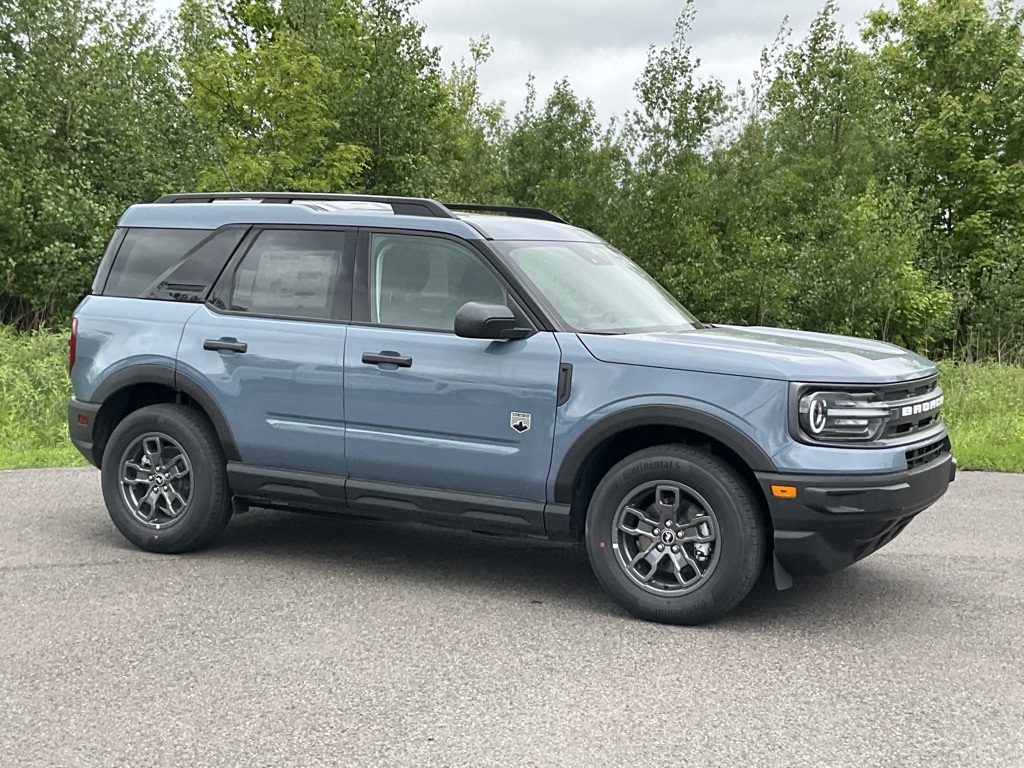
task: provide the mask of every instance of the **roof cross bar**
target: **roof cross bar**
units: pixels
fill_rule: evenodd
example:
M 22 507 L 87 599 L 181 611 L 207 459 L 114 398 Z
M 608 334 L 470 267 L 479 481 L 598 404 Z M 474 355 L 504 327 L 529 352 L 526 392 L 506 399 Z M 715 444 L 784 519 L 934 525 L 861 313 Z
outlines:
M 451 219 L 456 218 L 446 207 L 431 199 L 370 195 L 290 192 L 215 192 L 203 193 L 167 194 L 154 201 L 159 204 L 186 203 L 208 203 L 221 200 L 251 200 L 266 203 L 289 204 L 298 201 L 328 201 L 380 203 L 390 205 L 395 215 L 420 216 Z
M 453 211 L 488 213 L 503 213 L 507 215 L 565 224 L 569 223 L 558 216 L 544 209 L 532 207 L 504 206 L 450 203 L 445 203 L 444 207 Z

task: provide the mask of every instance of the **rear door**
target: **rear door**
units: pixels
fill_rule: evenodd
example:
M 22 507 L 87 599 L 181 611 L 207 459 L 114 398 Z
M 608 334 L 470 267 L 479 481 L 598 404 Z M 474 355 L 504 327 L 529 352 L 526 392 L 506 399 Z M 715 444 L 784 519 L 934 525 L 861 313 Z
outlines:
M 389 499 L 399 509 L 412 505 L 432 518 L 462 519 L 474 527 L 542 529 L 542 510 L 551 455 L 560 351 L 552 333 L 540 332 L 518 341 L 494 341 L 460 338 L 453 333 L 455 313 L 468 300 L 507 304 L 528 323 L 502 278 L 477 251 L 457 239 L 419 234 L 376 232 L 364 234 L 355 280 L 355 314 L 345 349 L 345 404 L 350 502 L 385 506 Z
M 178 371 L 193 378 L 216 399 L 227 420 L 244 464 L 342 476 L 346 474 L 343 389 L 346 325 L 351 315 L 351 280 L 356 231 L 336 228 L 267 228 L 253 230 L 221 277 L 209 301 L 186 323 L 178 354 Z

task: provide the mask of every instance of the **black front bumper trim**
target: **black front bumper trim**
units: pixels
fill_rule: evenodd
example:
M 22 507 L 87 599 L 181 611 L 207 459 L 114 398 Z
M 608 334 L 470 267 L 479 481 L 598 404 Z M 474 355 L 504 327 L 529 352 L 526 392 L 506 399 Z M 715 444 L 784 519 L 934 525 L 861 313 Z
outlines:
M 789 575 L 815 575 L 839 570 L 874 552 L 894 539 L 914 517 L 937 501 L 946 491 L 956 472 L 956 459 L 948 452 L 944 452 L 932 462 L 906 471 L 876 475 L 800 475 L 755 473 L 768 501 L 774 532 L 774 562 L 777 586 L 785 587 Z M 795 498 L 777 498 L 771 491 L 771 485 L 794 486 L 797 490 Z

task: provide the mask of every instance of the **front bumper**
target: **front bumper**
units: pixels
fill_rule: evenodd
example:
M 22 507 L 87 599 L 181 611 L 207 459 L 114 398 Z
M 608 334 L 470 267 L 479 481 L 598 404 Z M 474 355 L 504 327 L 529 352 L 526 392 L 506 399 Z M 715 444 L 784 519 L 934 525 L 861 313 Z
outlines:
M 791 583 L 790 576 L 818 575 L 839 570 L 874 552 L 894 539 L 916 515 L 937 501 L 946 491 L 956 472 L 956 459 L 947 451 L 943 451 L 932 461 L 904 472 L 875 475 L 799 475 L 756 473 L 767 499 L 774 529 L 775 574 L 777 584 L 781 589 Z M 796 487 L 795 498 L 778 498 L 772 493 L 772 485 Z
M 98 467 L 99 457 L 94 456 L 93 441 L 93 433 L 96 416 L 101 406 L 97 404 L 80 401 L 73 397 L 68 400 L 68 428 L 71 441 L 74 445 L 91 464 Z

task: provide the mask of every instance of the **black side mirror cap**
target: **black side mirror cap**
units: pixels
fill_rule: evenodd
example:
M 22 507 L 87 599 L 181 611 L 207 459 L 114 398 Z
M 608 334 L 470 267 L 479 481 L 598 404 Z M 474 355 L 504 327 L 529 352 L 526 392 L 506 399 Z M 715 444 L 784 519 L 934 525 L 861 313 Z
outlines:
M 454 329 L 457 336 L 467 338 L 498 340 L 513 340 L 526 338 L 533 332 L 529 329 L 517 327 L 517 321 L 511 309 L 504 305 L 479 302 L 468 302 L 460 308 L 455 318 Z

